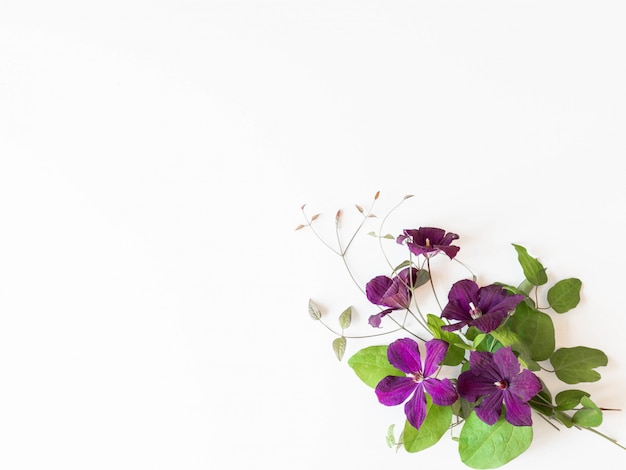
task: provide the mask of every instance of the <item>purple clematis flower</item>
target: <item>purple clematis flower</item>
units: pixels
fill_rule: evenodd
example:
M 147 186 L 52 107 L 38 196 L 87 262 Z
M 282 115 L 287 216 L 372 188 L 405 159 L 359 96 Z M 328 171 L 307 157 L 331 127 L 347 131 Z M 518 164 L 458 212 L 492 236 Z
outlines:
M 449 302 L 442 311 L 441 317 L 458 321 L 458 323 L 442 326 L 444 331 L 455 331 L 465 326 L 474 326 L 485 334 L 496 329 L 508 315 L 525 297 L 519 294 L 511 295 L 502 287 L 494 284 L 480 288 L 473 280 L 460 280 L 453 285 L 448 295 Z
M 387 307 L 386 309 L 375 315 L 370 316 L 369 320 L 370 326 L 379 327 L 383 317 L 395 310 L 407 309 L 410 305 L 412 297 L 412 290 L 425 282 L 424 277 L 419 275 L 421 270 L 415 268 L 406 268 L 402 270 L 393 278 L 384 275 L 378 276 L 369 281 L 366 286 L 366 295 L 369 301 L 376 305 Z
M 400 244 L 406 243 L 410 251 L 416 256 L 422 254 L 427 257 L 431 257 L 441 252 L 445 253 L 450 259 L 454 259 L 460 248 L 457 246 L 451 246 L 452 241 L 458 239 L 459 235 L 452 233 L 446 233 L 443 229 L 431 227 L 421 227 L 417 229 L 404 230 L 402 235 L 398 236 L 396 242 Z
M 475 411 L 478 417 L 484 422 L 491 425 L 498 421 L 501 415 L 503 402 L 505 407 L 505 419 L 511 424 L 517 426 L 532 426 L 531 409 L 527 402 L 542 390 L 542 384 L 536 375 L 526 368 L 520 372 L 520 364 L 510 347 L 498 349 L 495 353 L 472 351 L 470 355 L 470 369 L 460 374 L 457 383 L 458 391 L 462 398 L 472 403 L 482 397 L 482 401 L 476 406 Z
M 451 381 L 447 378 L 439 379 L 431 377 L 437 370 L 448 349 L 448 343 L 442 340 L 434 339 L 425 343 L 426 351 L 426 357 L 423 366 L 421 359 L 418 344 L 410 338 L 397 339 L 389 345 L 387 352 L 389 363 L 407 375 L 403 377 L 397 376 L 387 376 L 378 383 L 375 390 L 379 402 L 387 406 L 393 406 L 398 405 L 406 401 L 404 409 L 408 422 L 418 430 L 426 417 L 426 392 L 430 395 L 434 404 L 442 406 L 452 405 L 457 399 L 458 395 Z

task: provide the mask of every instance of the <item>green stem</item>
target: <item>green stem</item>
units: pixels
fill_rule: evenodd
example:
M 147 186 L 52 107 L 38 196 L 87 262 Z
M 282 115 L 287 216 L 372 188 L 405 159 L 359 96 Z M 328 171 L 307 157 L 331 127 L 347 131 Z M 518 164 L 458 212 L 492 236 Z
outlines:
M 581 428 L 589 431 L 600 436 L 605 439 L 624 450 L 626 450 L 626 447 L 620 444 L 617 440 L 610 437 L 600 432 L 595 429 L 587 427 L 585 427 Z

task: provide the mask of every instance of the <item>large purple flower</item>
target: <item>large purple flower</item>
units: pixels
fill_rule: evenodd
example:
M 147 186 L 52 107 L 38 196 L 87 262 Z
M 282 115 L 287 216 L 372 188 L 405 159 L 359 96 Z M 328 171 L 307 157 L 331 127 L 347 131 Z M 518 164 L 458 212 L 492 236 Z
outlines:
M 402 235 L 398 236 L 396 242 L 400 244 L 406 243 L 410 251 L 416 256 L 422 254 L 427 257 L 431 257 L 441 252 L 445 253 L 451 260 L 455 257 L 460 248 L 457 246 L 451 246 L 452 241 L 458 239 L 459 235 L 452 233 L 446 233 L 443 229 L 431 227 L 421 227 L 417 229 L 404 230 Z
M 534 396 L 541 391 L 542 385 L 537 376 L 528 369 L 523 369 L 520 373 L 520 364 L 510 347 L 498 349 L 495 353 L 472 351 L 470 355 L 470 369 L 460 374 L 457 383 L 458 391 L 462 398 L 471 402 L 475 402 L 482 397 L 482 401 L 476 406 L 475 411 L 478 417 L 487 424 L 492 425 L 497 422 L 501 415 L 503 402 L 505 407 L 505 419 L 511 424 L 517 426 L 532 426 L 531 409 L 527 402 Z
M 389 345 L 387 352 L 389 363 L 407 375 L 403 377 L 397 376 L 387 376 L 379 382 L 375 390 L 379 402 L 388 406 L 398 405 L 406 401 L 404 409 L 408 422 L 418 430 L 426 417 L 426 392 L 430 395 L 434 404 L 444 406 L 453 404 L 457 400 L 458 395 L 451 381 L 447 378 L 439 379 L 431 377 L 437 370 L 445 355 L 449 344 L 440 339 L 433 339 L 425 343 L 426 351 L 426 357 L 423 366 L 421 359 L 418 344 L 410 338 L 397 339 Z
M 484 333 L 488 333 L 498 327 L 511 311 L 523 300 L 524 296 L 519 294 L 511 295 L 502 287 L 495 284 L 479 288 L 476 282 L 469 280 L 460 280 L 453 285 L 448 295 L 449 301 L 441 313 L 441 317 L 458 321 L 458 323 L 442 326 L 442 330 L 455 331 L 465 326 L 474 326 Z
M 376 327 L 380 326 L 381 320 L 384 316 L 395 310 L 405 309 L 409 308 L 412 297 L 412 290 L 425 282 L 429 278 L 421 275 L 421 270 L 414 268 L 405 268 L 392 278 L 383 275 L 375 277 L 366 284 L 366 295 L 369 301 L 376 305 L 387 307 L 386 309 L 375 315 L 370 316 L 369 321 L 370 325 Z

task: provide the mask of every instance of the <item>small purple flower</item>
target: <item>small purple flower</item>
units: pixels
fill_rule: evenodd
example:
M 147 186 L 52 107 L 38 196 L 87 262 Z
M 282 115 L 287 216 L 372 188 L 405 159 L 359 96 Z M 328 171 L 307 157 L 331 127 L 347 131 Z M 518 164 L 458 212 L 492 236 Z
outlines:
M 420 270 L 416 268 L 406 268 L 402 270 L 393 278 L 384 275 L 378 276 L 369 281 L 366 286 L 366 295 L 369 301 L 376 305 L 387 307 L 386 309 L 375 315 L 370 316 L 369 320 L 370 326 L 379 327 L 383 317 L 395 310 L 407 309 L 410 305 L 412 297 L 412 289 L 418 286 L 423 278 L 420 274 Z
M 449 302 L 442 311 L 441 317 L 459 322 L 441 327 L 446 331 L 456 331 L 465 326 L 474 326 L 485 334 L 496 329 L 508 315 L 525 297 L 519 294 L 511 295 L 502 287 L 495 284 L 479 288 L 473 280 L 460 280 L 453 285 L 448 295 Z
M 451 260 L 455 257 L 460 248 L 457 246 L 451 246 L 452 241 L 458 239 L 459 235 L 450 232 L 446 233 L 443 229 L 431 227 L 421 227 L 418 229 L 403 230 L 403 235 L 397 236 L 396 242 L 400 244 L 406 243 L 410 251 L 416 256 L 422 254 L 427 257 L 431 257 L 441 252 L 445 253 Z
M 387 352 L 389 363 L 407 375 L 403 377 L 397 376 L 387 376 L 379 382 L 375 390 L 379 402 L 387 406 L 393 406 L 398 405 L 406 401 L 404 409 L 408 422 L 418 430 L 426 417 L 426 392 L 430 395 L 434 404 L 441 406 L 451 405 L 457 400 L 458 395 L 451 381 L 447 378 L 439 379 L 431 377 L 437 370 L 447 351 L 449 345 L 444 340 L 433 339 L 425 343 L 426 351 L 426 357 L 423 366 L 421 359 L 418 344 L 410 338 L 397 339 L 389 345 Z
M 473 403 L 482 397 L 482 401 L 476 406 L 475 411 L 478 417 L 484 422 L 491 425 L 498 421 L 501 415 L 503 402 L 505 407 L 505 419 L 511 424 L 517 426 L 532 426 L 531 409 L 527 402 L 534 396 L 541 391 L 542 385 L 537 376 L 528 369 L 523 369 L 520 373 L 520 364 L 510 347 L 498 349 L 495 353 L 472 351 L 470 355 L 470 369 L 460 374 L 457 383 L 458 391 L 462 398 Z

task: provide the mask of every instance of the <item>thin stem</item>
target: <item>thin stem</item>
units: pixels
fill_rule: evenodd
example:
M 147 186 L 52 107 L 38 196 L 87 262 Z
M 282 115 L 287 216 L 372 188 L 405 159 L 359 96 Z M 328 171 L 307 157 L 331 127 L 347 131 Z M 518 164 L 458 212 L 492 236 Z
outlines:
M 606 439 L 614 444 L 624 450 L 626 450 L 626 447 L 620 444 L 617 440 L 606 435 L 593 428 L 588 427 L 584 427 L 581 429 L 585 429 Z
M 429 283 L 430 283 L 433 294 L 436 301 L 441 312 L 442 309 L 443 310 L 436 291 L 432 277 L 432 272 L 430 264 L 430 259 L 427 255 L 426 257 L 426 261 L 427 267 L 429 274 Z
M 398 203 L 390 210 L 386 214 L 381 221 L 379 228 L 379 243 L 380 249 L 389 267 L 393 269 L 395 267 L 391 263 L 382 244 L 382 239 L 385 237 L 380 236 L 383 232 L 383 227 L 387 220 L 393 212 L 399 208 L 405 201 L 414 196 L 410 195 L 407 195 Z
M 472 277 L 472 279 L 475 283 L 477 281 L 477 277 L 475 273 L 465 264 L 459 260 L 456 257 L 452 259 L 454 260 L 454 261 L 460 264 L 466 269 L 468 270 Z
M 341 256 L 341 252 L 336 249 L 323 239 L 319 234 L 314 228 L 312 224 L 315 219 L 313 218 L 309 219 L 309 218 L 306 214 L 304 208 L 306 206 L 302 206 L 302 212 L 305 219 L 307 223 L 306 226 L 308 226 L 316 237 L 324 245 L 336 254 Z

